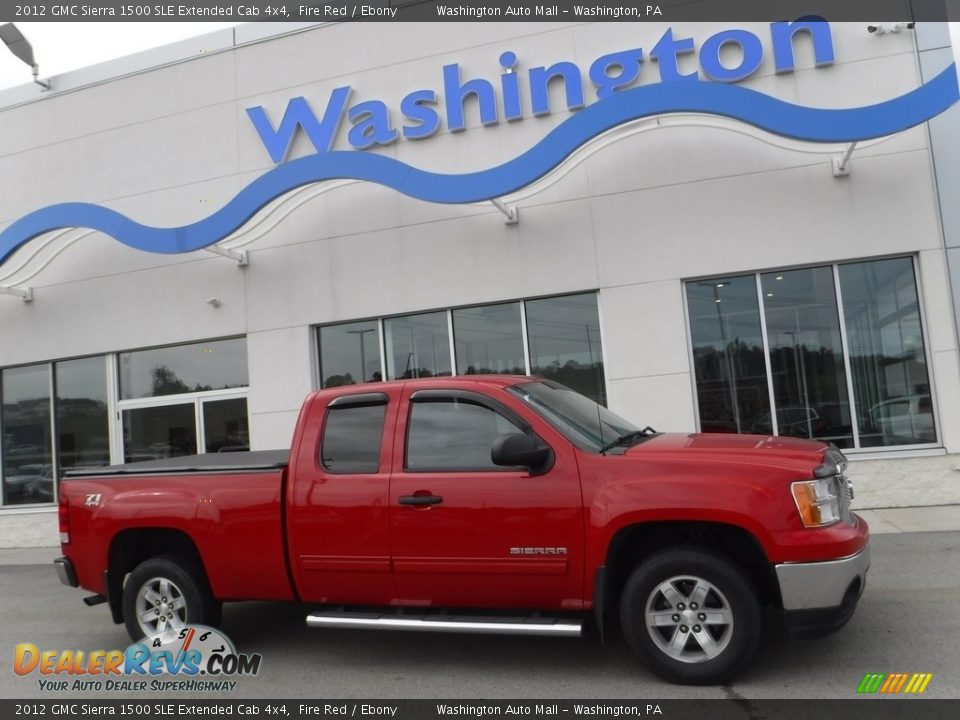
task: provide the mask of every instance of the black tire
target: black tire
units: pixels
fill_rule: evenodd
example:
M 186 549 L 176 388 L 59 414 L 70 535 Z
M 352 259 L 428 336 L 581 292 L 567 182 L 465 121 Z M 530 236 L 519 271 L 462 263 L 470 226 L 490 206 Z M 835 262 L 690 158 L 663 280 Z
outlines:
M 621 598 L 621 624 L 625 639 L 644 664 L 656 675 L 674 683 L 695 685 L 720 684 L 728 681 L 749 663 L 758 648 L 762 626 L 761 612 L 756 590 L 748 576 L 727 557 L 711 549 L 697 546 L 686 546 L 656 553 L 645 560 L 633 571 L 626 583 Z M 694 612 L 689 601 L 695 596 L 702 599 Z M 663 623 L 662 627 L 648 628 L 647 609 L 652 623 Z M 667 595 L 682 601 L 670 604 Z M 731 616 L 732 623 L 723 622 Z
M 222 604 L 213 597 L 205 574 L 200 564 L 184 556 L 168 555 L 148 559 L 139 564 L 128 576 L 124 585 L 122 601 L 125 625 L 132 641 L 139 641 L 151 632 L 138 619 L 138 595 L 145 586 L 154 586 L 158 580 L 166 581 L 171 589 L 170 596 L 164 598 L 163 611 L 176 616 L 175 623 L 217 627 L 221 618 Z M 160 615 L 160 609 L 155 614 Z

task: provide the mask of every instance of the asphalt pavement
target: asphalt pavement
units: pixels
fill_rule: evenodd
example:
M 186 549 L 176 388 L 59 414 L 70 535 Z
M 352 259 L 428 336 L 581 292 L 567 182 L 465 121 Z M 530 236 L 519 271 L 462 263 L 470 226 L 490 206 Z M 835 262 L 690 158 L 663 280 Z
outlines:
M 960 531 L 878 534 L 873 537 L 873 562 L 860 606 L 848 626 L 830 638 L 804 642 L 790 641 L 772 616 L 767 618 L 764 641 L 753 666 L 730 686 L 690 688 L 669 685 L 648 673 L 619 640 L 602 647 L 596 638 L 571 639 L 306 629 L 304 621 L 309 606 L 268 603 L 239 603 L 225 606 L 223 628 L 242 652 L 259 652 L 263 658 L 259 676 L 240 678 L 235 690 L 227 695 L 174 693 L 172 697 L 239 698 L 479 698 L 504 699 L 569 698 L 665 700 L 669 699 L 852 698 L 865 673 L 924 672 L 935 674 L 924 695 L 929 698 L 960 698 Z M 88 608 L 80 601 L 85 592 L 60 585 L 51 565 L 26 564 L 56 550 L 20 555 L 20 564 L 13 564 L 15 555 L 0 554 L 0 698 L 170 697 L 171 693 L 131 692 L 52 693 L 40 691 L 37 673 L 20 678 L 11 670 L 15 644 L 31 641 L 41 649 L 121 650 L 128 644 L 124 628 L 113 624 L 104 605 Z

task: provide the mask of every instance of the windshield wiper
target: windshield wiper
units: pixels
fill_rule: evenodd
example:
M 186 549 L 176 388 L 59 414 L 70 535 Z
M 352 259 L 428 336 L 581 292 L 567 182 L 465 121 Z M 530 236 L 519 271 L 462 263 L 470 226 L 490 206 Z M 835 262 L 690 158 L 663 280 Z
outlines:
M 635 430 L 620 436 L 616 439 L 600 448 L 599 454 L 603 454 L 615 447 L 627 444 L 635 440 L 652 436 L 658 433 L 651 426 L 647 426 L 640 430 Z

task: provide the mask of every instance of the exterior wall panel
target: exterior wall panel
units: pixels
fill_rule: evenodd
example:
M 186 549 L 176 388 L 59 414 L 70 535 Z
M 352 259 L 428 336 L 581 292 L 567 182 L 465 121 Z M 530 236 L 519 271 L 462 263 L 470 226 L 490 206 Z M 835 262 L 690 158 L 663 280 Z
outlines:
M 0 367 L 234 335 L 248 336 L 250 432 L 255 450 L 287 445 L 303 395 L 317 385 L 314 325 L 582 291 L 599 291 L 609 406 L 630 419 L 665 430 L 694 431 L 698 425 L 682 287 L 684 280 L 892 255 L 919 257 L 921 294 L 943 448 L 960 454 L 960 378 L 955 327 L 960 241 L 960 211 L 948 201 L 960 179 L 954 148 L 960 112 L 956 107 L 925 127 L 857 146 L 849 177 L 833 178 L 829 162 L 845 149 L 784 140 L 731 121 L 697 117 L 645 120 L 597 140 L 547 179 L 517 193 L 521 223 L 510 226 L 492 205 L 436 205 L 413 200 L 381 186 L 347 182 L 297 191 L 265 208 L 241 234 L 251 261 L 247 269 L 205 252 L 152 256 L 98 235 L 66 234 L 39 253 L 30 245 L 0 268 L 0 283 L 33 286 L 33 304 L 0 296 Z M 399 125 L 398 102 L 408 92 L 426 87 L 443 93 L 442 66 L 460 62 L 464 79 L 483 78 L 499 84 L 499 53 L 513 50 L 524 82 L 528 68 L 568 59 L 580 64 L 588 103 L 596 98 L 585 72 L 594 59 L 611 51 L 644 47 L 640 84 L 660 80 L 648 53 L 667 26 L 655 24 L 430 24 L 405 26 L 403 35 L 384 23 L 324 25 L 232 49 L 221 32 L 209 41 L 218 52 L 0 110 L 6 132 L 0 140 L 0 228 L 35 208 L 78 199 L 104 204 L 145 223 L 173 227 L 211 214 L 272 164 L 245 111 L 262 104 L 276 124 L 290 97 L 306 96 L 319 116 L 333 88 L 352 85 L 351 103 L 382 98 Z M 796 103 L 819 107 L 853 107 L 888 99 L 911 90 L 951 60 L 940 27 L 875 37 L 858 24 L 833 25 L 837 63 L 818 70 L 801 42 L 795 73 L 775 75 L 767 24 L 751 24 L 768 52 L 756 75 L 739 84 Z M 554 113 L 534 119 L 525 93 L 523 120 L 480 128 L 474 101 L 467 104 L 468 128 L 374 150 L 421 168 L 447 172 L 476 171 L 510 159 L 530 147 L 570 114 L 558 85 L 550 93 Z M 960 485 L 948 469 L 955 456 L 853 462 L 850 475 L 864 488 L 862 507 L 960 501 Z M 701 42 L 719 28 L 701 23 L 682 30 Z M 304 157 L 315 150 L 301 135 L 289 157 Z M 14 527 L 16 515 L 0 510 L 0 528 Z M 333 147 L 349 150 L 344 122 Z M 236 32 L 239 41 L 261 32 L 252 26 Z M 0 545 L 18 541 L 0 529 Z

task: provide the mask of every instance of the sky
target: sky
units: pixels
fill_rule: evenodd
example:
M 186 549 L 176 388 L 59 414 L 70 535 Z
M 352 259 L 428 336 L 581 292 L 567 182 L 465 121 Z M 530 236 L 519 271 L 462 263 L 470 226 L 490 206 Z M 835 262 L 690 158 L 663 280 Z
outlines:
M 17 26 L 33 46 L 35 58 L 39 65 L 41 79 L 174 42 L 187 38 L 234 26 L 239 23 L 189 22 L 16 22 Z M 31 83 L 32 77 L 30 68 L 0 45 L 0 89 Z

